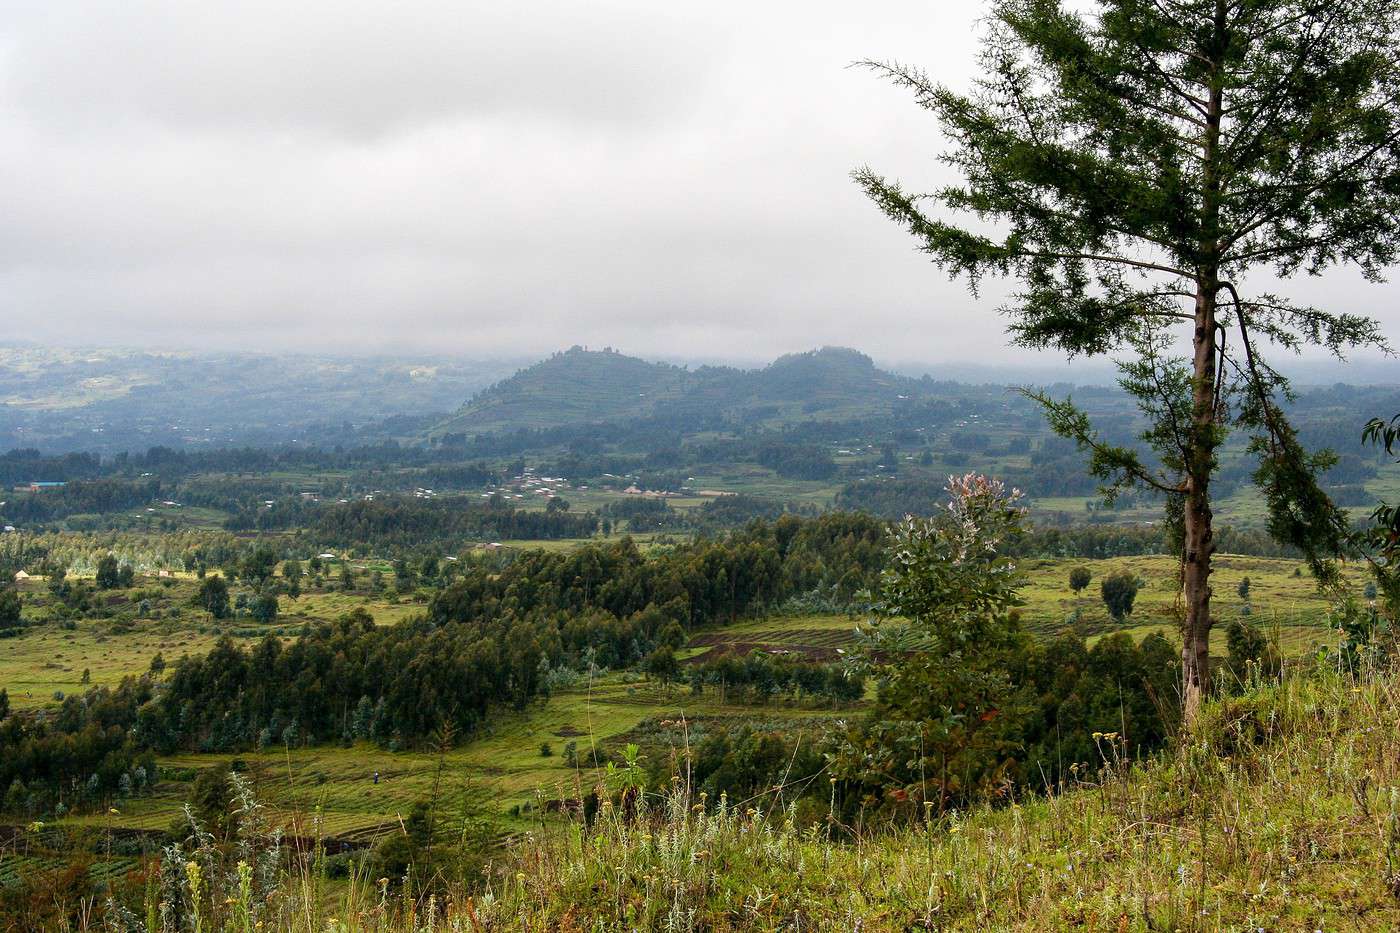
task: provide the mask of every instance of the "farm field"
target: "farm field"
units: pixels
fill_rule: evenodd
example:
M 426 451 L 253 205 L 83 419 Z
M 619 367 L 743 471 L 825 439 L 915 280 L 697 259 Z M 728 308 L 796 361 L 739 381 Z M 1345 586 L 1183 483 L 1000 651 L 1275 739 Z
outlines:
M 89 670 L 90 684 L 113 686 L 124 676 L 143 672 L 158 651 L 171 664 L 182 654 L 204 652 L 225 632 L 241 640 L 260 637 L 270 629 L 292 635 L 304 624 L 332 620 L 361 607 L 380 624 L 396 624 L 425 610 L 425 604 L 406 597 L 394 599 L 339 592 L 313 592 L 283 603 L 277 622 L 270 628 L 243 621 L 216 626 L 192 610 L 179 619 L 138 620 L 129 632 L 113 633 L 102 620 L 84 619 L 69 629 L 47 624 L 0 643 L 0 685 L 6 686 L 16 708 L 51 704 L 54 692 L 82 690 L 82 671 Z M 1119 629 L 1139 638 L 1153 631 L 1175 633 L 1175 564 L 1166 556 L 1141 556 L 1098 560 L 1032 559 L 1024 564 L 1027 575 L 1022 612 L 1025 627 L 1041 636 L 1063 632 L 1077 610 L 1081 629 L 1092 639 Z M 1297 560 L 1220 555 L 1214 580 L 1217 612 L 1223 623 L 1239 615 L 1244 605 L 1235 592 L 1241 578 L 1251 577 L 1251 620 L 1268 628 L 1277 625 L 1282 646 L 1290 653 L 1300 653 L 1325 638 L 1327 600 Z M 859 618 L 840 613 L 748 620 L 733 626 L 695 633 L 688 648 L 691 656 L 713 651 L 792 650 L 829 660 L 850 636 Z M 1144 580 L 1133 614 L 1122 625 L 1110 619 L 1097 592 L 1102 577 L 1125 569 Z M 1067 586 L 1068 571 L 1077 565 L 1087 567 L 1093 576 L 1089 587 L 1077 598 Z M 192 575 L 180 574 L 168 593 L 173 605 L 186 604 L 195 587 Z M 43 583 L 35 579 L 24 586 L 26 594 L 43 611 Z M 1355 567 L 1346 575 L 1358 591 L 1365 575 Z M 514 546 L 551 545 L 564 548 L 569 542 L 510 542 Z M 1215 638 L 1223 640 L 1223 624 L 1215 630 Z
M 436 798 L 443 814 L 458 812 L 467 797 L 486 801 L 486 810 L 507 829 L 531 826 L 556 800 L 582 797 L 602 780 L 602 771 L 582 765 L 569 767 L 564 756 L 566 744 L 575 743 L 580 764 L 592 746 L 602 757 L 643 731 L 650 744 L 670 745 L 680 754 L 700 740 L 706 730 L 760 720 L 790 728 L 806 723 L 818 729 L 835 714 L 830 710 L 795 707 L 727 705 L 710 693 L 697 697 L 686 687 L 645 681 L 635 675 L 610 674 L 503 717 L 486 735 L 440 754 L 430 751 L 391 752 L 369 743 L 231 754 L 180 754 L 160 759 L 163 779 L 152 796 L 128 799 L 118 814 L 104 813 L 68 818 L 63 825 L 160 832 L 178 820 L 197 772 L 237 759 L 253 783 L 259 800 L 269 806 L 291 835 L 365 842 L 405 819 L 416 801 Z
M 801 722 L 817 728 L 844 711 L 779 704 L 757 707 L 727 703 L 712 690 L 696 697 L 686 686 L 665 686 L 634 673 L 609 673 L 494 719 L 487 732 L 440 755 L 424 750 L 393 752 L 368 743 L 233 754 L 180 754 L 160 760 L 163 778 L 153 795 L 125 800 L 119 814 L 92 814 L 64 819 L 64 825 L 148 831 L 164 830 L 177 820 L 197 772 L 237 757 L 256 782 L 259 794 L 298 836 L 324 835 L 361 842 L 403 819 L 415 802 L 435 794 L 447 813 L 470 795 L 483 800 L 506 827 L 527 827 L 552 800 L 577 797 L 597 783 L 598 775 L 586 767 L 566 767 L 564 750 L 573 742 L 581 762 L 592 747 L 607 755 L 638 736 L 649 749 L 678 754 L 710 729 L 757 721 L 791 728 Z M 113 631 L 109 620 L 85 619 L 69 627 L 46 623 L 0 643 L 0 679 L 17 709 L 53 705 L 55 694 L 83 691 L 82 672 L 88 670 L 91 684 L 115 685 L 123 676 L 142 673 L 158 651 L 170 665 L 182 654 L 206 651 L 224 631 L 247 643 L 271 630 L 290 638 L 306 623 L 331 620 L 362 607 L 381 624 L 396 624 L 425 609 L 410 597 L 393 598 L 327 590 L 288 600 L 273 627 L 240 620 L 214 627 L 204 615 L 188 609 L 179 618 L 139 619 L 125 631 Z M 1166 556 L 1103 559 L 1031 559 L 1024 562 L 1023 623 L 1034 634 L 1050 637 L 1072 626 L 1091 641 L 1118 630 L 1139 638 L 1158 630 L 1174 638 L 1175 563 Z M 1245 605 L 1235 592 L 1240 579 L 1251 578 L 1251 619 L 1275 631 L 1286 654 L 1301 654 L 1328 640 L 1325 600 L 1298 561 L 1221 555 L 1215 581 L 1221 623 L 1239 615 Z M 679 656 L 683 665 L 695 659 L 760 650 L 834 661 L 861 618 L 852 614 L 795 614 L 743 621 L 735 625 L 694 632 Z M 1132 615 L 1122 624 L 1111 621 L 1099 597 L 1099 581 L 1116 571 L 1129 571 L 1144 581 Z M 187 603 L 196 581 L 183 573 L 164 586 L 164 609 Z M 1077 598 L 1068 588 L 1069 569 L 1080 565 L 1091 570 L 1091 585 Z M 44 584 L 32 579 L 24 586 L 42 605 Z M 1224 624 L 1216 628 L 1216 654 L 1223 654 Z M 1353 567 L 1346 576 L 1359 591 L 1362 574 Z
M 104 608 L 114 610 L 142 603 L 152 604 L 148 614 L 136 608 L 134 618 L 116 619 L 88 617 L 60 623 L 53 616 L 55 605 L 42 578 L 28 580 L 19 587 L 32 617 L 48 621 L 0 641 L 0 687 L 7 688 L 11 704 L 18 709 L 55 705 L 58 694 L 81 692 L 91 686 L 116 686 L 123 677 L 143 673 L 158 653 L 171 665 L 183 655 L 205 653 L 225 634 L 248 644 L 270 633 L 293 638 L 304 625 L 332 621 L 355 609 L 365 609 L 379 624 L 392 625 L 424 611 L 425 603 L 408 596 L 398 598 L 331 591 L 306 592 L 296 600 L 284 599 L 276 622 L 265 626 L 244 618 L 217 623 L 190 605 L 196 584 L 193 574 L 181 574 L 137 590 L 140 600 L 117 595 L 108 597 Z
M 1030 559 L 1023 564 L 1027 577 L 1021 610 L 1024 627 L 1040 636 L 1054 636 L 1073 628 L 1070 616 L 1079 612 L 1077 627 L 1091 643 L 1104 635 L 1123 630 L 1137 640 L 1155 631 L 1176 638 L 1176 564 L 1171 558 L 1159 555 L 1092 560 L 1066 559 Z M 1235 593 L 1243 577 L 1250 577 L 1250 619 L 1268 631 L 1275 628 L 1285 654 L 1298 655 L 1328 641 L 1330 634 L 1327 624 L 1328 598 L 1317 590 L 1314 580 L 1297 560 L 1219 555 L 1213 579 L 1219 623 L 1212 633 L 1214 654 L 1223 654 L 1226 622 L 1241 616 L 1245 604 Z M 840 615 L 804 615 L 744 621 L 736 625 L 696 634 L 690 644 L 698 653 L 746 652 L 756 650 L 791 652 L 826 661 L 834 658 L 839 647 L 851 640 L 860 616 Z M 1110 618 L 1099 596 L 1099 583 L 1106 575 L 1128 570 L 1144 581 L 1132 614 L 1121 624 Z M 1069 570 L 1080 566 L 1090 569 L 1093 582 L 1076 598 L 1067 585 Z M 1357 567 L 1344 572 L 1348 584 L 1359 594 L 1366 575 Z

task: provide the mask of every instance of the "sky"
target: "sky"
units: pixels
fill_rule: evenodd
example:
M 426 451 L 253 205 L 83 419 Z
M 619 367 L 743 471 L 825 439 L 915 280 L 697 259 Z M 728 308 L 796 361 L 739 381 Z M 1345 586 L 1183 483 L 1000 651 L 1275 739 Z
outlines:
M 1025 360 L 1007 348 L 995 285 L 977 301 L 918 254 L 911 238 L 877 213 L 848 177 L 864 163 L 925 191 L 947 181 L 936 124 L 904 94 L 849 63 L 862 57 L 916 62 L 955 88 L 972 79 L 979 4 L 950 2 L 657 3 L 653 0 L 488 3 L 471 0 L 240 2 L 7 0 L 0 46 L 0 340 L 225 349 L 531 356 L 579 343 L 664 358 L 758 360 L 826 344 L 853 346 L 885 361 L 1006 363 Z M 1400 338 L 1396 286 L 1369 286 L 1346 274 L 1289 286 L 1294 295 L 1373 314 Z

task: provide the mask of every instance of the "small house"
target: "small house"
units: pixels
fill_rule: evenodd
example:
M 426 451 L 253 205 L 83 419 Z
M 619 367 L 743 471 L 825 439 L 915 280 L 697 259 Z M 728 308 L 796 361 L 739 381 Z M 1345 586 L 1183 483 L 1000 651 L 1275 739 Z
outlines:
M 14 576 L 14 582 L 19 583 L 31 579 L 30 575 L 26 572 L 22 570 L 16 572 Z

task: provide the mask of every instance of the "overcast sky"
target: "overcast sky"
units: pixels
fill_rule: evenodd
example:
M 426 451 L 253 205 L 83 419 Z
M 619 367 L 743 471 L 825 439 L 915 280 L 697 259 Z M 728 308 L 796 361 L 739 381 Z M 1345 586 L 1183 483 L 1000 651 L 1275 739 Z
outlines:
M 921 62 L 943 81 L 964 86 L 973 70 L 976 5 L 953 2 L 658 3 L 654 0 L 378 2 L 307 0 L 41 2 L 7 0 L 0 32 L 0 340 L 369 352 L 409 350 L 468 355 L 545 353 L 572 344 L 609 345 L 647 356 L 755 359 L 829 343 L 855 346 L 885 361 L 1007 359 L 995 289 L 977 303 L 915 253 L 911 239 L 877 214 L 847 177 L 861 163 L 927 188 L 942 180 L 935 127 L 902 93 L 847 65 L 864 56 Z M 1343 276 L 1295 290 L 1378 315 L 1397 336 L 1396 287 L 1372 288 Z

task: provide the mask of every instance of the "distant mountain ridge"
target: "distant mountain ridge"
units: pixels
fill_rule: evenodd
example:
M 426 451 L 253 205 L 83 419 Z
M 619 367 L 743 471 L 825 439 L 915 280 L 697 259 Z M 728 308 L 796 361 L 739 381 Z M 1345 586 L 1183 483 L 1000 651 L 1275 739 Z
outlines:
M 45 347 L 0 344 L 0 451 L 16 448 L 113 453 L 156 446 L 187 447 L 271 446 L 288 443 L 355 444 L 416 435 L 459 406 L 463 397 L 499 380 L 519 364 L 508 360 L 475 360 L 424 355 L 356 357 L 287 353 L 247 353 L 106 347 Z M 392 419 L 422 420 L 422 425 L 398 426 Z
M 850 348 L 828 347 L 783 356 L 759 369 L 707 366 L 694 369 L 627 356 L 611 348 L 591 350 L 576 346 L 526 368 L 477 394 L 449 419 L 438 426 L 433 433 L 487 433 L 520 428 L 545 428 L 573 424 L 601 423 L 652 416 L 698 413 L 787 420 L 852 416 L 886 410 L 897 401 L 926 394 L 926 382 L 880 370 L 868 356 Z

